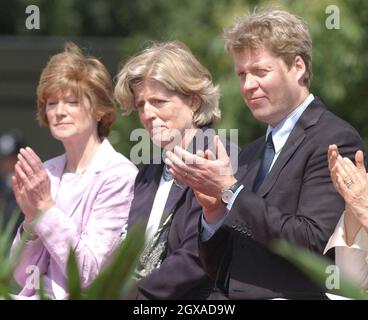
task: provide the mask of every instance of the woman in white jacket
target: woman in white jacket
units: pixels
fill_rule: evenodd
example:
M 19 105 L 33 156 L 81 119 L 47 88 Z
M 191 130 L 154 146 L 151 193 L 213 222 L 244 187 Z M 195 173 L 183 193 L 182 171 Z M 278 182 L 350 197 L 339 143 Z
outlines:
M 368 288 L 368 178 L 364 162 L 364 156 L 361 150 L 357 151 L 355 157 L 355 166 L 350 159 L 341 157 L 339 153 L 336 145 L 330 145 L 328 152 L 329 167 L 332 180 L 336 189 L 345 201 L 345 210 L 336 227 L 326 247 L 325 252 L 334 247 L 336 255 L 336 264 L 342 273 L 363 288 Z

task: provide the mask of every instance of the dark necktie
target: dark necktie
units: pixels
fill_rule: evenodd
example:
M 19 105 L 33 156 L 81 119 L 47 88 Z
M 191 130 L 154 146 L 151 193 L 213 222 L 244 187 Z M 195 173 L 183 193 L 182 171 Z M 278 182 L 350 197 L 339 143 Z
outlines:
M 271 131 L 268 135 L 264 148 L 264 150 L 262 162 L 256 177 L 253 189 L 254 192 L 257 192 L 262 183 L 267 175 L 270 169 L 273 160 L 275 155 L 275 151 L 273 142 L 272 137 L 272 133 Z

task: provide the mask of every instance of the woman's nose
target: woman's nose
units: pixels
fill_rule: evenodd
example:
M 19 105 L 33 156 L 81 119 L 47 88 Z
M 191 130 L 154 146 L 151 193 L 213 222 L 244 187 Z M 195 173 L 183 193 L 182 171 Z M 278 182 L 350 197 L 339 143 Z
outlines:
M 55 109 L 56 110 L 56 114 L 60 115 L 65 114 L 65 105 L 63 101 L 58 101 Z
M 146 120 L 151 119 L 155 117 L 155 108 L 148 102 L 146 102 L 143 108 L 144 117 Z

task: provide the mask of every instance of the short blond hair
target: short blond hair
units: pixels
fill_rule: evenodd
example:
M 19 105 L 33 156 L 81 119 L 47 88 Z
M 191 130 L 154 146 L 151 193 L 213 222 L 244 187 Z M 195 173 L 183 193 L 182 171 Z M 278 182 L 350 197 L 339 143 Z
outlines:
M 301 56 L 306 66 L 306 71 L 304 77 L 304 83 L 309 89 L 312 78 L 312 43 L 307 24 L 299 17 L 289 12 L 272 8 L 266 8 L 247 15 L 236 18 L 235 23 L 224 31 L 225 50 L 230 53 L 241 51 L 248 48 L 253 49 L 258 49 L 264 46 L 277 56 L 281 57 L 289 68 L 290 68 L 296 56 Z
M 211 124 L 222 116 L 219 107 L 219 97 L 220 99 L 219 87 L 214 85 L 212 81 L 212 77 L 208 70 L 196 59 L 189 48 L 184 44 L 178 41 L 172 41 L 170 42 L 154 43 L 135 56 L 128 60 L 119 73 L 117 77 L 117 83 L 115 87 L 115 98 L 119 103 L 125 115 L 130 113 L 134 108 L 134 94 L 133 89 L 138 85 L 149 79 L 157 81 L 163 85 L 169 90 L 188 96 L 195 94 L 201 99 L 201 106 L 193 115 L 193 124 L 197 127 Z
M 96 118 L 100 120 L 97 126 L 99 137 L 108 137 L 109 130 L 115 119 L 115 108 L 112 79 L 109 73 L 102 63 L 94 57 L 84 56 L 81 50 L 73 43 L 66 43 L 64 52 L 52 56 L 45 68 L 43 69 L 37 89 L 37 118 L 40 124 L 45 126 L 49 126 L 46 113 L 46 103 L 48 98 L 53 95 L 65 92 L 69 90 L 79 98 L 86 97 L 91 105 L 91 112 Z

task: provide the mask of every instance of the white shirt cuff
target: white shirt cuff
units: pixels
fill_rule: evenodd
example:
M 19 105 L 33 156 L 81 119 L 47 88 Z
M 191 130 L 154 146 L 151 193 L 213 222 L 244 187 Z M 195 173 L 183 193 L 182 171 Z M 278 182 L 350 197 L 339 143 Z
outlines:
M 230 211 L 232 207 L 235 200 L 240 192 L 244 187 L 243 185 L 240 185 L 235 192 L 229 201 L 226 208 L 228 212 L 229 211 Z
M 201 239 L 203 241 L 208 241 L 214 234 L 222 225 L 223 224 L 228 212 L 230 211 L 236 198 L 240 192 L 244 187 L 243 185 L 240 185 L 237 189 L 228 203 L 226 207 L 226 212 L 224 216 L 217 222 L 213 224 L 208 224 L 205 220 L 203 213 L 202 212 L 201 219 L 202 228 Z
M 201 219 L 202 228 L 201 239 L 202 241 L 206 241 L 209 240 L 222 225 L 227 215 L 226 213 L 218 222 L 217 222 L 213 224 L 208 224 L 205 220 L 203 213 L 202 212 Z
M 330 238 L 328 242 L 324 251 L 324 254 L 330 249 L 334 247 L 348 247 L 357 249 L 368 252 L 368 236 L 367 232 L 364 228 L 360 228 L 360 229 L 355 237 L 353 244 L 350 246 L 346 243 L 346 239 L 345 235 L 346 233 L 344 221 L 345 213 L 343 213 L 338 223 L 335 228 L 334 232 Z

